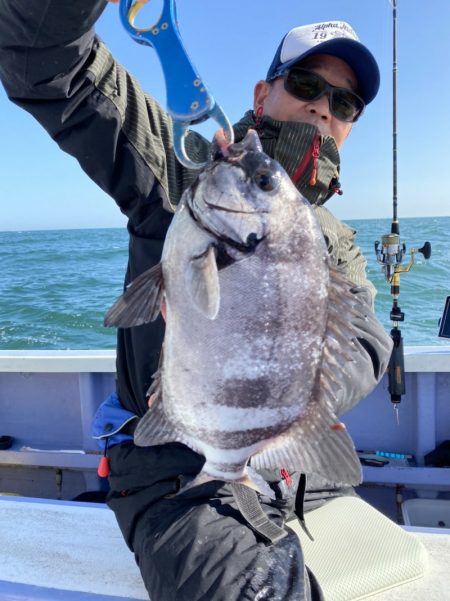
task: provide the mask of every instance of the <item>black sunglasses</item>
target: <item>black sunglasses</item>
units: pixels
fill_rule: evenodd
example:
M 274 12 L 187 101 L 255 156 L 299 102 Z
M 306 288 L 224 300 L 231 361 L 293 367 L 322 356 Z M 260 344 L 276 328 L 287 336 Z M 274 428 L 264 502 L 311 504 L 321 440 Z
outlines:
M 315 101 L 322 97 L 325 93 L 329 93 L 329 106 L 331 114 L 341 121 L 348 122 L 355 122 L 362 113 L 365 106 L 364 101 L 356 94 L 349 89 L 337 87 L 330 84 L 323 78 L 315 72 L 296 67 L 292 67 L 281 74 L 284 79 L 284 87 L 286 91 L 296 98 L 303 101 Z

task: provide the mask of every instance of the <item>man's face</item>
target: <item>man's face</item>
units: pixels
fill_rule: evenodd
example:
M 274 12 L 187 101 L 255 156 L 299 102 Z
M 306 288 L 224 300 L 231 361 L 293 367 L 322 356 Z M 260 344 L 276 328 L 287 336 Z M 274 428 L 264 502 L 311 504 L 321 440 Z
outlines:
M 254 111 L 263 105 L 263 114 L 277 120 L 286 121 L 305 122 L 317 126 L 322 135 L 330 135 L 334 137 L 337 147 L 340 147 L 351 131 L 352 123 L 341 121 L 330 113 L 328 93 L 317 100 L 308 102 L 297 99 L 285 90 L 283 78 L 281 77 L 270 83 L 261 80 L 256 84 L 254 94 Z M 357 81 L 354 72 L 346 62 L 336 57 L 324 54 L 311 57 L 302 63 L 303 67 L 320 75 L 331 85 L 349 89 L 353 91 L 357 91 Z

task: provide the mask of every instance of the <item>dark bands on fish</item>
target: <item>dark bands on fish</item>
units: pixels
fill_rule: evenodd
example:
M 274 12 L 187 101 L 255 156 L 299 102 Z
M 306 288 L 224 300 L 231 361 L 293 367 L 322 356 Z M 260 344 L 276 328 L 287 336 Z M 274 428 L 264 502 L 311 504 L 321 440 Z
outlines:
M 196 428 L 195 432 L 192 432 L 193 436 L 199 440 L 204 440 L 210 445 L 215 448 L 222 449 L 233 449 L 233 450 L 246 448 L 260 441 L 270 439 L 278 436 L 285 430 L 287 430 L 292 420 L 288 420 L 283 426 L 282 421 L 270 426 L 237 431 L 232 431 L 212 430 L 208 428 Z
M 219 395 L 216 401 L 219 404 L 224 404 L 224 400 L 227 407 L 237 407 L 245 409 L 250 408 L 256 408 L 264 406 L 267 399 L 271 397 L 271 393 L 273 389 L 273 378 L 266 376 L 262 376 L 254 379 L 234 379 L 230 381 L 226 381 L 221 385 Z M 260 333 L 256 330 L 254 334 L 257 337 Z

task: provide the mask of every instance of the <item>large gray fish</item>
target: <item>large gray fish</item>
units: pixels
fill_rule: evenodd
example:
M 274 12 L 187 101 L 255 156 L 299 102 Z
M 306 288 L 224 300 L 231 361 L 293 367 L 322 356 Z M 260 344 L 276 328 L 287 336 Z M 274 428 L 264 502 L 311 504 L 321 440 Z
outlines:
M 243 141 L 220 152 L 218 143 L 216 157 L 183 195 L 167 235 L 160 264 L 137 278 L 109 311 L 104 323 L 124 327 L 139 325 L 157 318 L 163 300 L 166 306 L 166 329 L 160 373 L 161 393 L 136 428 L 135 441 L 140 447 L 180 441 L 207 458 L 194 484 L 214 479 L 237 481 L 262 491 L 261 479 L 252 468 L 286 468 L 307 473 L 316 473 L 331 481 L 352 484 L 360 483 L 360 464 L 349 435 L 334 413 L 335 400 L 347 362 L 352 360 L 355 333 L 350 322 L 363 311 L 362 305 L 350 291 L 351 285 L 339 269 L 331 264 L 321 229 L 308 202 L 298 192 L 281 166 L 263 153 L 256 133 L 251 130 Z

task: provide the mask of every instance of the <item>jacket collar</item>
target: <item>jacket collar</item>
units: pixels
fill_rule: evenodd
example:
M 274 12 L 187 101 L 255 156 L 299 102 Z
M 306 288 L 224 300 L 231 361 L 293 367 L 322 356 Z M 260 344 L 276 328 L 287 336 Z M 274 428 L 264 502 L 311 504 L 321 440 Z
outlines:
M 339 153 L 334 138 L 330 136 L 320 136 L 318 127 L 305 123 L 278 121 L 264 115 L 257 127 L 263 149 L 268 155 L 278 161 L 292 179 L 303 161 L 304 170 L 295 184 L 298 190 L 313 204 L 322 205 L 333 195 L 335 185 L 338 181 L 340 168 L 340 162 Z M 234 127 L 236 141 L 243 139 L 248 129 L 256 127 L 253 111 L 247 111 L 243 117 Z M 320 145 L 320 150 L 315 166 L 312 154 L 313 144 L 316 139 Z M 312 184 L 313 166 L 317 168 L 316 183 Z M 311 154 L 311 160 L 305 158 Z

